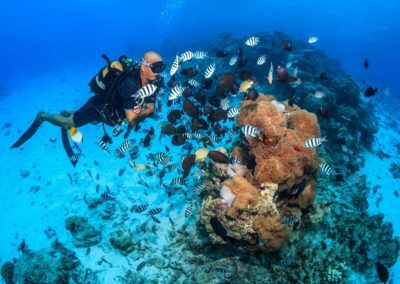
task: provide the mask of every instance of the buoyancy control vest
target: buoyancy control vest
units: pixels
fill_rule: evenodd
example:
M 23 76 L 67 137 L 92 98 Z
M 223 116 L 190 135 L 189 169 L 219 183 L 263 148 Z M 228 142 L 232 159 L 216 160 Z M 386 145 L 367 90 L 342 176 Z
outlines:
M 98 110 L 102 117 L 103 122 L 110 126 L 115 126 L 113 125 L 118 124 L 123 120 L 118 116 L 118 111 L 115 107 L 115 98 L 119 85 L 129 72 L 139 67 L 139 63 L 133 61 L 124 55 L 120 56 L 118 60 L 112 61 L 105 55 L 101 56 L 107 61 L 107 65 L 100 70 L 91 80 L 89 83 L 90 89 L 95 95 L 103 97 L 104 105 Z
M 101 95 L 105 96 L 105 102 L 113 104 L 115 94 L 122 79 L 131 71 L 135 68 L 139 68 L 139 62 L 134 62 L 125 55 L 120 56 L 118 60 L 111 61 L 106 55 L 101 55 L 107 62 L 107 66 L 101 68 L 99 72 L 93 77 L 89 83 L 90 88 L 93 93 L 97 95 Z

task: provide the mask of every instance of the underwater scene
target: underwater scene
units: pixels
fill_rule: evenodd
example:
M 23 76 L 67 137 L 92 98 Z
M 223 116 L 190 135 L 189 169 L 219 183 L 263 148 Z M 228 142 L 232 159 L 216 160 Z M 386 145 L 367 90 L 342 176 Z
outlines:
M 304 1 L 208 1 L 188 0 L 146 1 L 40 1 L 5 2 L 0 13 L 1 57 L 4 67 L 0 72 L 1 193 L 0 198 L 0 283 L 85 283 L 278 283 L 400 283 L 400 110 L 398 67 L 400 63 L 400 3 L 394 0 Z

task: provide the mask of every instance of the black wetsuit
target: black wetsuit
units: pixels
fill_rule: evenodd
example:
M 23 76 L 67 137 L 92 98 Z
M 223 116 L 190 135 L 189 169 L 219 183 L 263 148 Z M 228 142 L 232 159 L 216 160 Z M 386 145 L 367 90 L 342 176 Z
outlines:
M 91 90 L 95 95 L 90 98 L 84 105 L 73 114 L 73 120 L 76 127 L 80 127 L 89 123 L 103 122 L 111 127 L 122 122 L 125 117 L 125 110 L 132 110 L 137 104 L 137 99 L 130 97 L 134 94 L 141 88 L 140 68 L 135 68 L 128 72 L 114 89 L 111 95 L 106 100 L 106 92 L 93 87 L 93 78 L 90 84 Z M 155 93 L 154 95 L 145 99 L 145 103 L 154 103 Z

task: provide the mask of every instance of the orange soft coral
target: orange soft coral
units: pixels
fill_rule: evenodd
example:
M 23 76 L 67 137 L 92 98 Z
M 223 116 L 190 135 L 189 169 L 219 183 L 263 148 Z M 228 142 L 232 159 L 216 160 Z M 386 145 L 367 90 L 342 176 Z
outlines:
M 250 183 L 244 178 L 236 175 L 233 179 L 227 180 L 222 184 L 227 187 L 231 190 L 231 191 L 236 197 L 231 206 L 226 212 L 228 216 L 233 217 L 237 217 L 240 212 L 241 211 L 246 209 L 250 206 L 255 204 L 259 200 L 260 196 L 260 191 Z
M 300 109 L 295 111 L 291 115 L 288 120 L 288 128 L 294 129 L 299 137 L 305 140 L 315 137 L 320 137 L 320 130 L 319 126 L 317 122 L 317 118 L 315 114 Z
M 280 215 L 276 215 L 274 216 L 259 216 L 253 223 L 253 227 L 257 233 L 259 237 L 260 242 L 263 246 L 263 250 L 272 252 L 277 250 L 281 248 L 286 242 L 289 234 L 289 230 L 286 226 L 281 224 L 282 219 Z
M 269 96 L 261 96 L 255 101 L 246 101 L 241 104 L 241 111 L 237 121 L 241 125 L 252 125 L 264 132 L 267 137 L 273 137 L 278 142 L 269 144 L 268 140 L 261 142 L 254 138 L 249 137 L 250 152 L 255 156 L 256 162 L 256 166 L 254 176 L 258 184 L 265 182 L 269 182 L 278 183 L 280 189 L 290 188 L 295 184 L 299 182 L 300 178 L 311 175 L 318 167 L 316 160 L 315 150 L 311 149 L 307 149 L 303 147 L 304 141 L 309 138 L 319 136 L 319 127 L 315 115 L 302 110 L 295 110 L 292 115 L 288 116 L 280 110 L 273 101 L 275 97 Z

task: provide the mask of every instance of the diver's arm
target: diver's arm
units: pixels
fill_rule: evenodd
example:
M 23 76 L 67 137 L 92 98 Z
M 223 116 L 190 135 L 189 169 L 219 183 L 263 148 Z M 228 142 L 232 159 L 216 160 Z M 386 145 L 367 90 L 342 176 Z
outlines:
M 126 118 L 129 124 L 131 124 L 133 126 L 137 125 L 136 124 L 136 120 L 138 117 L 141 111 L 141 107 L 140 106 L 136 106 L 134 110 L 130 109 L 126 109 L 125 112 Z
M 154 113 L 154 103 L 147 103 L 144 110 L 143 108 L 142 111 L 138 114 L 138 118 L 136 118 L 140 120 L 138 121 L 140 121 L 144 118 Z
M 144 110 L 143 108 L 140 113 L 138 113 L 137 117 L 135 119 L 135 125 L 142 121 L 143 120 L 147 117 L 154 113 L 154 103 L 147 103 Z
M 145 109 L 143 109 L 139 106 L 135 106 L 134 110 L 125 110 L 127 120 L 132 126 L 136 126 L 136 124 L 137 124 L 148 116 L 154 113 L 154 103 L 147 103 Z

